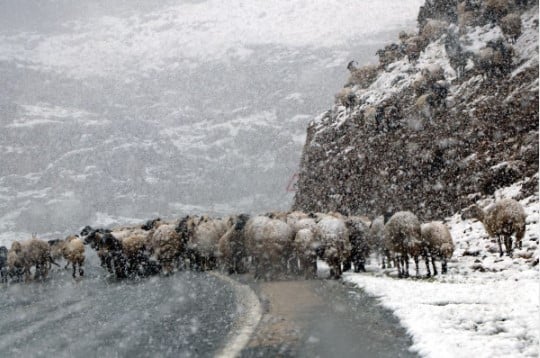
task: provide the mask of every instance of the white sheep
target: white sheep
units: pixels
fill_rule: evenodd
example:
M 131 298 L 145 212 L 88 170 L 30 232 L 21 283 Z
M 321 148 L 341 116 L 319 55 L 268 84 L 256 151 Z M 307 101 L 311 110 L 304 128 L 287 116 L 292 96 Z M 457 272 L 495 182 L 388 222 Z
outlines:
M 418 261 L 419 256 L 424 254 L 421 236 L 421 226 L 417 217 L 412 213 L 408 211 L 401 211 L 394 214 L 385 225 L 384 230 L 384 236 L 385 248 L 390 252 L 394 259 L 398 270 L 398 277 L 409 277 L 409 264 L 408 259 L 411 255 L 415 261 L 416 269 L 416 276 L 419 276 Z
M 336 105 L 339 105 L 345 107 L 346 111 L 349 111 L 355 106 L 356 102 L 356 95 L 352 88 L 348 87 L 345 87 L 340 90 L 335 96 L 335 101 Z
M 312 279 L 316 277 L 317 269 L 317 253 L 320 247 L 320 243 L 317 239 L 317 237 L 314 233 L 313 228 L 304 228 L 297 231 L 295 236 L 293 245 L 295 252 L 300 264 L 300 273 L 303 273 L 306 279 Z
M 497 201 L 494 205 L 488 207 L 484 210 L 479 207 L 475 204 L 465 209 L 462 214 L 463 219 L 475 218 L 482 222 L 485 229 L 490 237 L 497 237 L 500 255 L 503 256 L 501 236 L 504 238 L 504 243 L 507 255 L 512 257 L 512 235 L 515 234 L 516 240 L 516 247 L 521 249 L 526 227 L 526 214 L 520 203 L 513 199 L 508 198 Z
M 124 230 L 121 232 L 117 233 L 113 230 L 112 235 L 118 238 L 121 242 L 123 251 L 127 261 L 127 270 L 129 275 L 146 275 L 149 264 L 150 252 L 149 254 L 150 244 L 151 232 L 143 230 L 139 228 L 135 228 L 132 230 Z
M 247 254 L 251 257 L 255 271 L 254 275 L 256 279 L 263 278 L 267 280 L 277 278 L 286 273 L 288 261 L 291 255 L 294 232 L 290 225 L 283 221 L 278 219 L 272 219 L 266 216 L 259 215 L 248 220 L 245 229 Z
M 316 227 L 316 223 L 315 219 L 311 217 L 307 214 L 303 212 L 299 211 L 293 211 L 286 216 L 286 222 L 290 225 L 293 230 L 293 237 L 296 237 L 296 233 L 300 230 L 305 229 L 309 229 L 314 230 Z M 297 251 L 292 249 L 291 256 L 288 261 L 288 266 L 292 274 L 300 274 L 302 270 L 301 264 L 297 255 Z
M 170 275 L 179 264 L 179 260 L 182 255 L 184 245 L 180 234 L 175 230 L 176 228 L 174 224 L 163 224 L 156 228 L 151 234 L 149 241 L 149 250 L 151 254 L 159 264 L 162 272 L 166 275 Z
M 216 268 L 217 262 L 219 240 L 227 231 L 232 225 L 230 218 L 211 218 L 204 215 L 202 216 L 192 216 L 187 219 L 185 223 L 181 224 L 177 228 L 177 232 L 181 233 L 182 239 L 185 243 L 186 248 L 185 252 L 192 268 L 204 271 Z
M 374 65 L 367 65 L 358 69 L 353 63 L 353 61 L 350 62 L 347 68 L 348 68 L 350 72 L 350 76 L 345 85 L 345 87 L 349 87 L 356 86 L 359 88 L 367 88 L 374 82 L 377 77 L 378 73 L 378 66 Z
M 371 221 L 370 228 L 369 226 L 368 241 L 370 246 L 375 252 L 381 260 L 381 265 L 384 270 L 389 263 L 390 265 L 390 260 L 386 260 L 389 256 L 385 248 L 384 243 L 384 230 L 385 220 L 382 214 Z
M 84 252 L 85 252 L 83 240 L 74 235 L 70 235 L 64 240 L 49 240 L 48 243 L 50 247 L 51 252 L 51 256 L 53 259 L 64 258 L 67 262 L 65 268 L 68 268 L 69 264 L 71 264 L 73 269 L 72 277 L 76 277 L 77 266 L 79 270 L 79 276 L 84 276 L 84 271 L 83 266 L 85 259 Z
M 421 30 L 420 35 L 425 38 L 429 42 L 433 42 L 439 38 L 445 33 L 449 26 L 448 22 L 441 20 L 429 19 L 426 23 Z
M 444 275 L 447 271 L 447 262 L 452 257 L 454 250 L 454 244 L 449 230 L 442 222 L 430 222 L 421 225 L 421 236 L 424 245 L 431 258 L 433 270 L 433 274 L 437 276 L 437 269 L 435 263 L 435 257 L 441 260 L 441 271 Z M 430 274 L 428 264 L 428 277 Z
M 32 239 L 24 241 L 20 243 L 15 241 L 8 252 L 8 266 L 11 273 L 18 277 L 25 275 L 25 281 L 30 281 L 31 268 L 35 266 L 35 270 L 34 279 L 47 279 L 49 268 L 49 263 L 57 264 L 52 259 L 50 253 L 50 246 L 46 241 L 40 240 L 33 236 Z
M 513 59 L 515 52 L 512 46 L 508 44 L 501 38 L 489 41 L 488 42 L 485 47 L 481 49 L 473 58 L 476 70 L 485 77 L 489 78 L 497 76 L 504 76 L 511 72 L 513 65 Z
M 23 274 L 27 274 L 26 279 L 29 280 L 29 272 L 30 271 L 26 272 L 25 267 L 25 263 L 23 259 L 22 252 L 21 254 L 22 248 L 21 243 L 17 241 L 13 241 L 7 255 L 7 262 L 9 275 L 16 278 L 17 281 L 21 281 Z
M 416 62 L 420 56 L 421 52 L 426 48 L 430 41 L 423 36 L 417 35 L 408 38 L 404 41 L 403 46 L 404 50 L 409 62 Z
M 345 261 L 349 259 L 351 248 L 349 238 L 349 232 L 344 220 L 335 214 L 328 214 L 324 215 L 320 215 L 321 219 L 317 223 L 316 237 L 318 242 L 320 242 L 320 246 L 318 249 L 318 255 L 321 259 L 325 260 L 330 267 L 330 276 L 336 279 L 340 278 L 342 274 L 342 268 L 341 264 Z

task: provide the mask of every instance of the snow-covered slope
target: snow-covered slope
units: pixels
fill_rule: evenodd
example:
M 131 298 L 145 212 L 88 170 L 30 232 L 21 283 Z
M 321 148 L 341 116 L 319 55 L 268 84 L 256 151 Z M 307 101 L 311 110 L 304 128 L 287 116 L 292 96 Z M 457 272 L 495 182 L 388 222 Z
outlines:
M 538 169 L 538 6 L 532 6 L 521 13 L 522 33 L 512 47 L 514 52 L 508 73 L 495 76 L 485 76 L 477 63 L 482 50 L 489 42 L 503 37 L 499 25 L 490 24 L 467 28 L 460 32 L 455 24 L 449 25 L 444 34 L 437 39 L 431 40 L 415 62 L 404 55 L 385 66 L 380 66 L 375 80 L 366 86 L 358 85 L 350 87 L 354 103 L 347 108 L 338 99 L 334 106 L 314 119 L 308 127 L 294 208 L 309 211 L 337 210 L 342 212 L 375 216 L 386 210 L 408 209 L 426 218 L 435 218 L 452 213 L 470 201 L 470 195 L 479 192 L 490 194 L 496 189 L 525 177 L 531 177 Z M 436 67 L 442 68 L 448 93 L 441 106 L 422 103 L 416 85 L 422 77 L 423 69 Z M 452 36 L 457 36 L 466 63 L 464 76 L 457 78 L 455 69 L 450 64 L 452 57 L 447 53 L 445 43 Z
M 379 299 L 380 303 L 394 312 L 412 337 L 414 344 L 411 349 L 426 357 L 539 357 L 540 309 L 539 264 L 540 205 L 538 194 L 520 200 L 527 213 L 527 226 L 522 249 L 515 251 L 513 259 L 507 256 L 499 257 L 498 248 L 494 238 L 489 238 L 481 223 L 475 220 L 461 220 L 459 213 L 445 219 L 456 245 L 454 255 L 448 265 L 448 274 L 422 280 L 407 279 L 397 280 L 393 269 L 381 270 L 374 257 L 367 274 L 346 274 L 345 280 L 354 283 Z M 482 205 L 504 198 L 520 198 L 522 183 L 497 191 L 494 196 L 484 199 Z

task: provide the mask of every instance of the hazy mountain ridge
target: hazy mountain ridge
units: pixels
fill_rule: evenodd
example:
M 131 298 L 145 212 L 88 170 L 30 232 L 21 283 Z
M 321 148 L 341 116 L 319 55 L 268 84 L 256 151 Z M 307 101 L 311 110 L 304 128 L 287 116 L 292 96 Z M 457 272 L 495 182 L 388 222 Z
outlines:
M 513 46 L 515 50 L 511 71 L 500 77 L 484 78 L 471 59 L 467 64 L 467 70 L 462 78 L 457 79 L 444 47 L 444 36 L 429 43 L 415 64 L 404 57 L 387 65 L 385 70 L 379 70 L 377 79 L 367 88 L 353 87 L 354 104 L 348 108 L 339 103 L 310 123 L 303 153 L 298 189 L 293 208 L 317 211 L 335 210 L 346 213 L 355 213 L 373 216 L 388 210 L 412 210 L 424 219 L 440 218 L 452 214 L 479 196 L 492 193 L 497 189 L 529 177 L 529 184 L 523 186 L 523 198 L 538 188 L 538 6 L 534 3 L 521 10 L 522 32 Z M 433 106 L 429 117 L 414 108 L 419 97 L 415 94 L 414 83 L 421 70 L 437 63 L 444 69 L 446 80 L 450 82 L 445 108 Z M 499 26 L 491 24 L 466 28 L 459 38 L 462 47 L 476 55 L 488 42 L 502 36 Z M 393 119 L 375 126 L 369 119 L 369 110 L 378 106 L 384 108 L 392 105 L 400 109 Z

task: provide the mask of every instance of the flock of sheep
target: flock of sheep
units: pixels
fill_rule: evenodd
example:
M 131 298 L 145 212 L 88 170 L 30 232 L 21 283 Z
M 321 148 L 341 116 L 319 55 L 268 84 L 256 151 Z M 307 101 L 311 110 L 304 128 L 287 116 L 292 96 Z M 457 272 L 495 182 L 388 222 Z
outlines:
M 441 273 L 446 273 L 448 260 L 454 253 L 454 244 L 448 228 L 441 222 L 421 223 L 413 213 L 405 211 L 379 216 L 370 222 L 367 217 L 342 215 L 338 213 L 306 213 L 295 211 L 252 216 L 243 214 L 222 218 L 214 218 L 204 215 L 189 215 L 179 220 L 167 221 L 156 219 L 139 226 L 108 229 L 85 227 L 79 235 L 68 236 L 65 240 L 44 241 L 35 237 L 23 242 L 13 242 L 10 249 L 0 246 L 0 271 L 2 280 L 27 281 L 32 279 L 31 270 L 35 279 L 45 279 L 52 265 L 62 258 L 73 268 L 73 277 L 84 275 L 85 244 L 96 251 L 102 267 L 117 278 L 125 278 L 158 274 L 168 275 L 181 268 L 189 268 L 202 271 L 216 269 L 239 274 L 252 271 L 256 279 L 270 280 L 294 276 L 302 276 L 308 279 L 317 277 L 317 259 L 327 261 L 331 278 L 339 278 L 343 272 L 354 268 L 354 272 L 365 271 L 365 261 L 371 253 L 379 254 L 384 268 L 393 263 L 398 271 L 398 277 L 409 277 L 409 258 L 413 257 L 418 277 L 420 257 L 425 260 L 427 275 L 431 275 L 430 263 L 435 276 L 438 272 L 434 260 L 441 260 Z M 473 205 L 463 211 L 463 218 L 476 218 L 483 223 L 488 234 L 498 238 L 501 257 L 503 253 L 500 237 L 503 237 L 507 255 L 512 256 L 512 234 L 516 235 L 516 246 L 520 247 L 525 231 L 525 213 L 521 205 L 513 199 L 503 199 L 485 210 Z

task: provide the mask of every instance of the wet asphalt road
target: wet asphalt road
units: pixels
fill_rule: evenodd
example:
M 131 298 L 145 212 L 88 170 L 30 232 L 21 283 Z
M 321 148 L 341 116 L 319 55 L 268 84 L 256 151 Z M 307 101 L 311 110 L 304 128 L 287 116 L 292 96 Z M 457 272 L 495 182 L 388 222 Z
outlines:
M 376 300 L 357 288 L 349 287 L 338 281 L 321 279 L 306 281 L 254 282 L 247 278 L 242 279 L 258 293 L 262 301 L 265 311 L 258 328 L 251 341 L 242 353 L 242 358 L 261 357 L 319 357 L 323 358 L 372 357 L 416 357 L 417 355 L 409 351 L 412 341 L 394 315 L 377 304 Z
M 27 284 L 12 284 L 0 286 L 0 357 L 214 357 L 234 331 L 238 312 L 236 300 L 242 300 L 226 282 L 211 274 L 187 272 L 178 272 L 169 277 L 158 277 L 120 282 L 106 277 L 104 270 L 94 265 L 87 265 L 87 275 L 81 280 L 72 279 L 70 270 L 55 269 L 47 281 Z M 240 355 L 245 358 L 260 357 L 414 357 L 408 350 L 412 342 L 391 312 L 381 308 L 375 300 L 356 288 L 348 287 L 338 281 L 328 280 L 257 282 L 249 275 L 231 277 L 251 287 L 259 297 L 263 310 L 263 316 L 249 342 Z
M 25 284 L 12 284 L 0 288 L 0 357 L 187 357 L 212 356 L 220 347 L 231 328 L 235 318 L 235 300 L 233 290 L 220 280 L 209 275 L 182 271 L 170 277 L 156 277 L 135 281 L 118 282 L 105 278 L 102 268 L 87 268 L 87 276 L 78 282 L 71 279 L 70 270 L 56 270 L 46 282 Z

